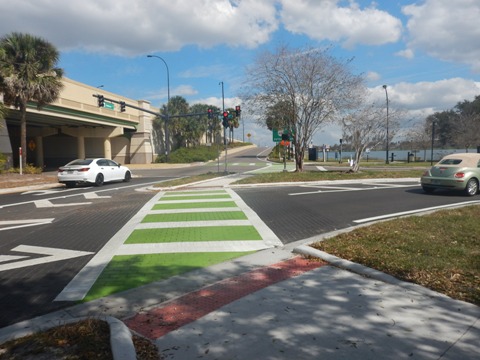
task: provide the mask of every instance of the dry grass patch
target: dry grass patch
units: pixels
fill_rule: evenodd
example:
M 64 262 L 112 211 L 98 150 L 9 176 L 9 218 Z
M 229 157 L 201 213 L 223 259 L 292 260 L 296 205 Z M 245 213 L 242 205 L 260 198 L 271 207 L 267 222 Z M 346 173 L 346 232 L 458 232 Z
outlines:
M 81 321 L 56 327 L 46 331 L 40 332 L 14 340 L 12 340 L 0 345 L 0 360 L 49 360 L 53 359 L 60 360 L 82 360 L 99 359 L 106 360 L 113 359 L 110 343 L 110 331 L 108 323 L 104 321 L 95 319 L 87 319 Z M 148 340 L 134 335 L 133 339 L 137 355 L 137 359 L 142 360 L 155 360 L 160 359 L 156 346 Z
M 480 206 L 470 206 L 451 210 L 445 210 L 423 216 L 413 216 L 375 224 L 352 231 L 318 243 L 312 244 L 313 247 L 331 254 L 381 271 L 403 280 L 418 284 L 457 299 L 480 305 L 480 221 Z

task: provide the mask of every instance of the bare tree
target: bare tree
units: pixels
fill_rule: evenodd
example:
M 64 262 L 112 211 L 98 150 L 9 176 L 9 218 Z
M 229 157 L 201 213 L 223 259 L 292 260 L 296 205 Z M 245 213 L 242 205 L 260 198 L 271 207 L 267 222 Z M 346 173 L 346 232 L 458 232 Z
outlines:
M 342 119 L 343 135 L 344 141 L 350 144 L 355 153 L 353 167 L 352 165 L 351 171 L 358 172 L 362 156 L 367 148 L 374 147 L 385 141 L 385 135 L 386 131 L 384 122 L 385 116 L 383 110 L 374 104 L 365 105 L 348 114 Z
M 411 150 L 417 149 L 419 150 L 423 150 L 424 154 L 424 159 L 426 159 L 426 153 L 427 149 L 431 147 L 432 143 L 432 126 L 425 123 L 417 123 L 410 128 L 406 133 L 406 137 L 410 140 Z
M 465 148 L 468 153 L 468 149 L 476 146 L 480 144 L 480 114 L 470 113 L 465 113 L 463 114 L 458 114 L 455 118 L 455 125 L 453 133 L 453 139 L 456 144 Z
M 289 110 L 288 127 L 292 134 L 295 152 L 296 171 L 303 171 L 303 161 L 305 152 L 313 136 L 321 127 L 334 120 L 336 114 L 351 107 L 356 100 L 355 95 L 355 90 L 362 82 L 362 78 L 351 73 L 348 67 L 351 60 L 342 63 L 330 55 L 327 50 L 313 48 L 301 49 L 291 49 L 285 46 L 281 46 L 274 52 L 265 52 L 258 57 L 252 67 L 247 70 L 243 99 L 246 106 L 254 110 L 257 115 L 264 119 L 268 118 L 267 111 L 279 104 L 284 104 L 285 108 Z

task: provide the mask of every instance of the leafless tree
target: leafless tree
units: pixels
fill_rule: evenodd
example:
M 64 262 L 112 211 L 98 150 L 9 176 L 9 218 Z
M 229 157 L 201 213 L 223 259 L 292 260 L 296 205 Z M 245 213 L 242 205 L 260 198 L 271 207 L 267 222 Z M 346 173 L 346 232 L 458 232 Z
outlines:
M 248 69 L 242 97 L 246 106 L 253 110 L 257 116 L 263 120 L 263 125 L 266 126 L 268 116 L 267 111 L 279 104 L 285 104 L 291 115 L 288 119 L 288 128 L 292 134 L 295 153 L 296 171 L 302 171 L 304 155 L 313 136 L 321 127 L 335 120 L 336 114 L 352 107 L 357 100 L 355 96 L 355 90 L 362 82 L 362 78 L 352 74 L 349 69 L 350 59 L 342 63 L 329 54 L 329 49 L 308 48 L 304 49 L 291 49 L 285 46 L 281 46 L 274 52 L 266 52 L 258 56 L 253 65 Z
M 346 143 L 350 144 L 355 153 L 354 158 L 354 163 L 351 169 L 352 171 L 357 172 L 359 168 L 362 156 L 367 148 L 375 147 L 385 141 L 386 128 L 385 127 L 385 115 L 383 110 L 374 104 L 368 104 L 370 105 L 365 105 L 351 112 L 342 119 L 343 134 L 343 138 Z
M 472 113 L 465 113 L 457 115 L 455 121 L 455 125 L 452 136 L 455 143 L 465 148 L 468 153 L 468 149 L 480 145 L 480 114 Z

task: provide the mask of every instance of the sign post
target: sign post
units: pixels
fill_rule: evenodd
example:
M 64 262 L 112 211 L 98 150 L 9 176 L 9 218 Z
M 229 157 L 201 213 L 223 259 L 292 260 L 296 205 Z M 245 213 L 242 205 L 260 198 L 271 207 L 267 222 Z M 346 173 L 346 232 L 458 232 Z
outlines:
M 22 147 L 19 147 L 19 169 L 20 175 L 24 174 L 22 172 Z

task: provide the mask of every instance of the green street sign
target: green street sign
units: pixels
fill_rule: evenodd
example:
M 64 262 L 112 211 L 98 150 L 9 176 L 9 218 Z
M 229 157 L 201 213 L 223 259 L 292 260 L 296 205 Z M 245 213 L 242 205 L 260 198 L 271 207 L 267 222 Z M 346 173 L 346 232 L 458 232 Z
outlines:
M 105 101 L 104 104 L 104 106 L 103 107 L 108 109 L 110 110 L 114 110 L 114 104 L 110 102 Z
M 282 140 L 281 137 L 281 132 L 279 135 L 279 131 L 277 129 L 273 129 L 272 132 L 273 138 L 273 142 L 280 142 Z
M 285 128 L 281 130 L 276 129 L 272 129 L 273 140 L 274 142 L 278 142 L 282 141 L 282 134 L 289 134 L 289 141 L 293 141 L 292 135 L 294 135 L 294 131 L 293 130 L 289 132 L 289 128 Z

